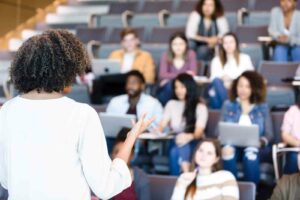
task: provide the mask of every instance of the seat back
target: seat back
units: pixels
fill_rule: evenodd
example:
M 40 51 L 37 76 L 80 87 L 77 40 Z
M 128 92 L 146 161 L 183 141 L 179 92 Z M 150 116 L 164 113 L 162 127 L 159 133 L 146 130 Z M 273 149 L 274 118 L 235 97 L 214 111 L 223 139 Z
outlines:
M 240 9 L 242 8 L 246 8 L 247 10 L 248 6 L 248 1 L 246 0 L 221 0 L 223 7 L 224 5 L 224 10 L 227 12 L 236 12 Z
M 77 36 L 83 43 L 87 43 L 92 40 L 100 41 L 102 42 L 106 41 L 107 29 L 102 27 L 103 28 L 77 28 L 76 34 Z
M 255 0 L 255 3 L 253 9 L 250 10 L 261 11 L 265 11 L 269 12 L 272 8 L 276 6 L 280 6 L 280 2 L 277 0 Z
M 176 181 L 178 177 L 174 176 L 153 175 L 148 175 L 150 184 L 150 187 L 151 199 L 168 200 L 171 198 L 176 182 Z M 256 191 L 256 187 L 254 183 L 248 182 L 238 182 L 239 191 L 240 195 L 240 200 L 255 200 Z
M 157 14 L 159 11 L 164 10 L 172 11 L 174 10 L 174 6 L 173 2 L 175 1 L 167 0 L 168 1 L 162 0 L 164 1 L 144 1 L 144 5 L 143 3 L 142 8 L 136 13 L 152 13 Z
M 216 132 L 216 129 L 219 121 L 220 115 L 220 111 L 218 110 L 209 110 L 208 120 L 207 123 L 205 131 L 207 137 L 210 138 L 217 138 L 218 136 Z
M 296 71 L 299 65 L 299 63 L 284 62 L 282 63 L 265 61 L 263 62 L 262 62 L 258 70 L 263 76 L 267 81 L 268 86 L 269 85 L 284 86 L 290 86 L 290 84 L 288 83 L 283 82 L 282 79 L 286 78 L 290 78 L 295 76 Z
M 266 26 L 254 26 L 244 25 L 242 26 L 237 26 L 236 31 L 237 37 L 239 38 L 239 42 L 242 43 L 259 43 L 258 41 L 258 37 L 261 36 L 268 36 L 268 27 Z
M 281 134 L 281 128 L 283 121 L 284 116 L 284 112 L 272 112 L 272 116 L 270 117 L 272 117 L 273 127 L 274 139 L 274 143 L 280 143 L 282 141 Z
M 139 7 L 139 6 L 138 2 L 122 2 L 116 1 L 118 2 L 112 2 L 108 5 L 110 6 L 109 10 L 109 14 L 122 14 L 123 12 L 128 10 L 129 11 L 135 12 L 138 11 Z
M 180 1 L 176 9 L 176 13 L 189 13 L 193 11 L 194 10 L 197 3 L 197 1 L 183 0 L 181 1 Z
M 172 34 L 176 32 L 184 32 L 184 27 L 174 27 L 176 28 L 170 27 L 154 27 L 152 30 L 152 32 L 151 36 L 147 41 L 147 43 L 168 43 L 169 40 Z
M 91 102 L 89 93 L 88 88 L 86 85 L 73 85 L 72 87 L 72 91 L 65 96 L 67 96 L 72 99 L 76 101 L 81 103 L 85 103 L 90 104 Z

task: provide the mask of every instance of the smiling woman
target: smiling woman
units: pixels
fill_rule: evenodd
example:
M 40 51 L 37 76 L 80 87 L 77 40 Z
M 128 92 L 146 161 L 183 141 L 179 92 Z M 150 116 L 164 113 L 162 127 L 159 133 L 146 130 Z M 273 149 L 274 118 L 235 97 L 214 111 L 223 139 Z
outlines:
M 28 199 L 33 200 L 43 199 L 48 200 L 60 199 L 69 200 L 90 200 L 90 187 L 96 195 L 103 199 L 108 199 L 131 185 L 131 175 L 126 163 L 128 162 L 132 148 L 138 135 L 146 129 L 153 120 L 144 120 L 145 116 L 140 118 L 128 135 L 123 145 L 113 162 L 109 157 L 102 127 L 98 115 L 93 108 L 85 104 L 78 103 L 64 96 L 63 92 L 64 88 L 72 85 L 76 75 L 82 73 L 89 64 L 88 58 L 83 46 L 73 34 L 63 30 L 49 30 L 40 35 L 35 36 L 25 42 L 17 53 L 12 65 L 11 72 L 12 81 L 21 94 L 4 104 L 0 111 L 0 184 L 9 191 L 9 199 L 20 200 Z

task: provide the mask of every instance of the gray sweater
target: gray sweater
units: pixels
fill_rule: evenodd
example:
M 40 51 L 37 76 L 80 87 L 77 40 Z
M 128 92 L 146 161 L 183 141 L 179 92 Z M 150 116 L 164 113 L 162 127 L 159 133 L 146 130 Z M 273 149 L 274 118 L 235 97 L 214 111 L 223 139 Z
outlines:
M 270 23 L 268 29 L 270 36 L 271 36 L 275 39 L 280 35 L 285 34 L 284 16 L 282 11 L 280 7 L 274 7 L 271 11 Z M 300 11 L 296 10 L 295 10 L 293 14 L 291 23 L 289 29 L 289 44 L 292 45 L 300 45 Z

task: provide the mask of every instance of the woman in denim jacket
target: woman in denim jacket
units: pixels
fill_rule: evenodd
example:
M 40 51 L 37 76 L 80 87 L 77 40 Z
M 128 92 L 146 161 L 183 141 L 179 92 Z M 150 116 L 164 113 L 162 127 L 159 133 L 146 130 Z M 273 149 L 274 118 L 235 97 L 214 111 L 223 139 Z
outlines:
M 263 78 L 257 72 L 251 71 L 246 71 L 233 82 L 230 93 L 230 101 L 225 101 L 221 114 L 220 121 L 237 123 L 241 125 L 246 125 L 257 124 L 259 127 L 261 146 L 260 148 L 252 147 L 241 148 L 225 145 L 222 150 L 222 154 L 224 169 L 231 171 L 237 177 L 237 162 L 241 160 L 243 165 L 244 179 L 247 181 L 251 181 L 257 184 L 259 181 L 260 173 L 259 166 L 261 161 L 267 159 L 271 150 L 269 143 L 271 142 L 273 137 L 271 120 L 270 117 L 270 112 L 268 106 L 265 102 L 266 88 Z

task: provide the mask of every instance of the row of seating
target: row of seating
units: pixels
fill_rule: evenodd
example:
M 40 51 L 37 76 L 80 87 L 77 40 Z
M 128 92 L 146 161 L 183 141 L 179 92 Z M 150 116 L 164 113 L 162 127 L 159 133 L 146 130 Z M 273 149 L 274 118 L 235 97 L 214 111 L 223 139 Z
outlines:
M 159 0 L 157 1 L 130 1 L 120 2 L 111 1 L 109 4 L 112 8 L 110 10 L 110 14 L 119 13 L 125 10 L 131 9 L 138 12 L 144 11 L 144 13 L 151 12 L 157 12 L 157 8 L 168 8 L 171 10 L 179 12 L 185 12 L 190 9 L 195 7 L 193 6 L 197 0 Z M 226 11 L 236 11 L 241 8 L 245 8 L 251 11 L 269 11 L 273 6 L 278 6 L 279 2 L 278 0 L 262 0 L 264 1 L 258 0 L 221 0 Z M 74 5 L 96 5 L 103 4 L 103 0 L 78 0 L 72 3 Z M 118 5 L 122 5 L 119 8 Z M 297 8 L 300 8 L 299 4 Z M 149 6 L 149 8 L 146 7 Z

